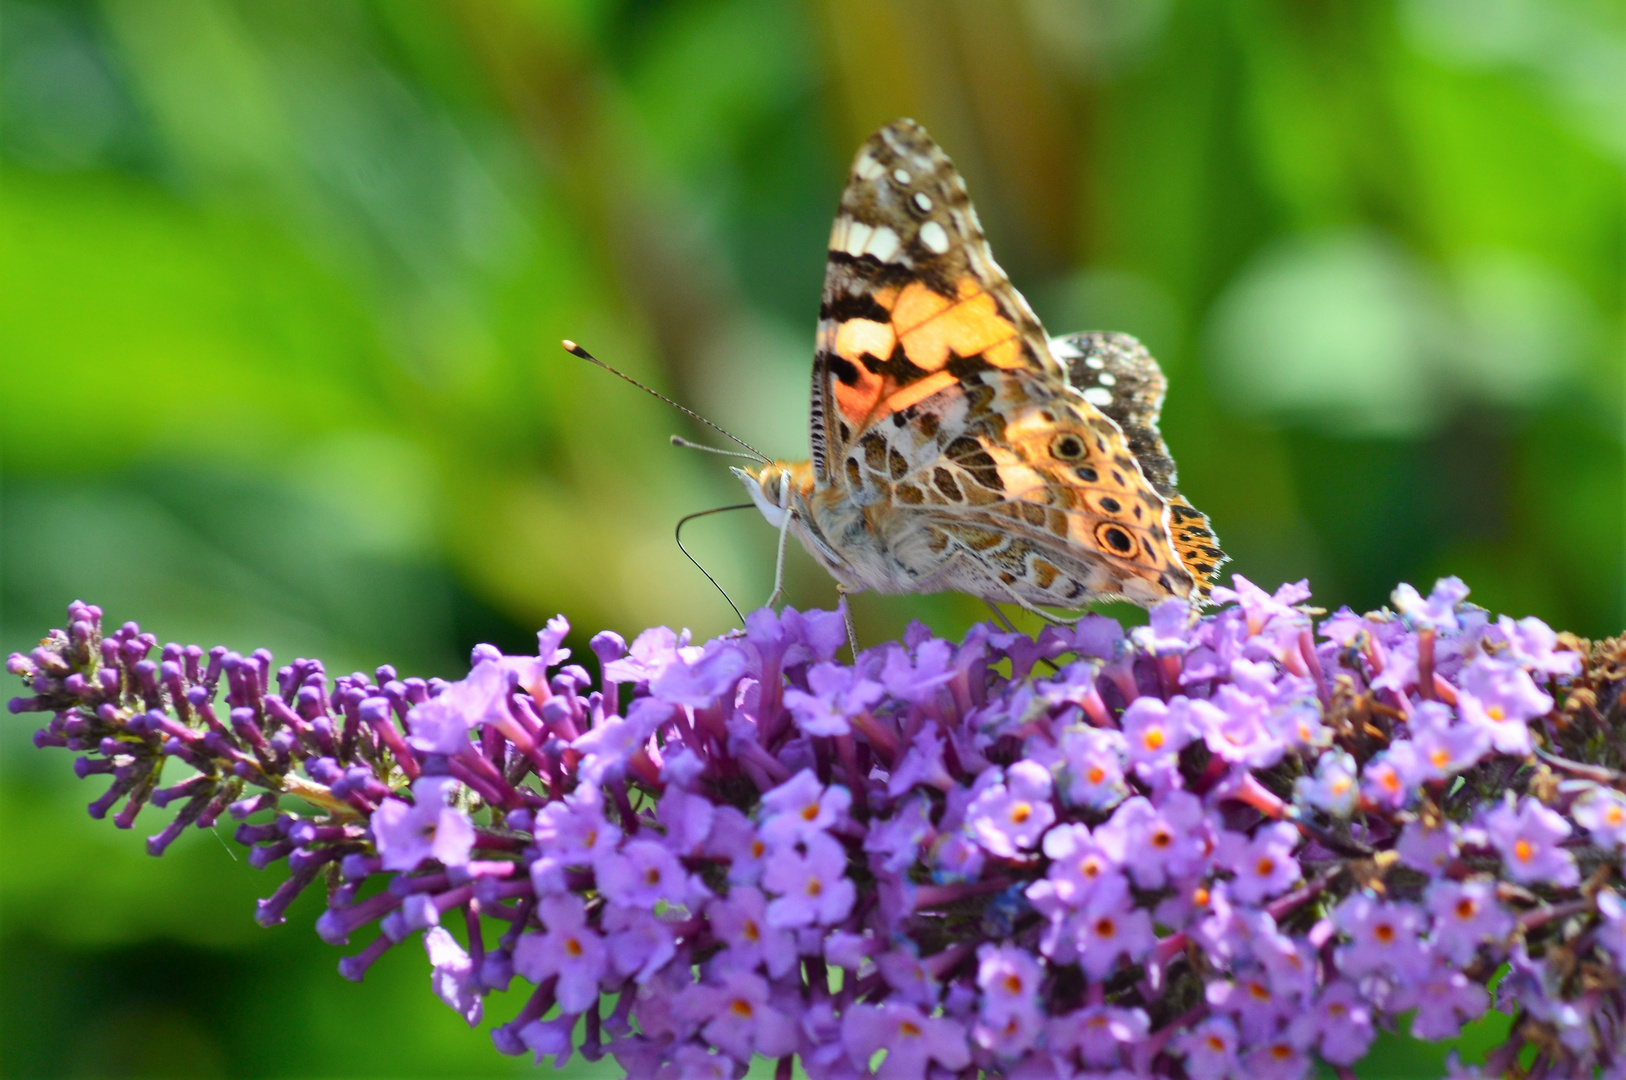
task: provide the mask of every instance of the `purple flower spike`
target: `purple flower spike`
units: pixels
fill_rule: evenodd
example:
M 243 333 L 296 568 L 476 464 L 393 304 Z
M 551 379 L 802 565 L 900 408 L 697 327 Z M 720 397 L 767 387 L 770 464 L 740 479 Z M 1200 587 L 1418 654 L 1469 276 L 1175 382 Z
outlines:
M 1165 603 L 1133 632 L 1100 615 L 1031 638 L 978 625 L 956 644 L 920 624 L 842 665 L 841 612 L 756 611 L 741 633 L 702 643 L 666 628 L 591 638 L 605 681 L 568 662 L 565 620 L 550 620 L 532 657 L 477 646 L 461 680 L 403 677 L 393 666 L 332 678 L 318 661 L 159 643 L 132 623 L 105 634 L 99 610 L 76 604 L 66 629 L 8 664 L 33 692 L 16 706 L 37 725 L 36 745 L 69 747 L 95 813 L 128 827 L 143 808 L 162 814 L 152 851 L 230 811 L 251 865 L 285 877 L 255 916 L 275 924 L 303 889 L 322 880 L 330 897 L 316 929 L 327 942 L 371 941 L 340 964 L 356 980 L 393 945 L 421 933 L 435 994 L 469 1024 L 481 1020 L 485 995 L 521 980 L 523 1007 L 492 1031 L 498 1050 L 566 1062 L 612 1055 L 635 1080 L 739 1080 L 756 1056 L 775 1058 L 778 1080 L 948 1079 L 1073 1080 L 1300 1080 L 1320 1068 L 1348 1077 L 1380 1027 L 1449 1038 L 1489 1007 L 1484 977 L 1506 965 L 1498 1003 L 1520 1018 L 1481 1071 L 1500 1076 L 1535 1052 L 1543 1080 L 1626 1073 L 1626 874 L 1626 791 L 1618 748 L 1626 723 L 1619 640 L 1583 647 L 1536 620 L 1492 620 L 1449 578 L 1425 596 L 1402 586 L 1393 612 L 1339 612 L 1315 626 L 1303 582 L 1269 593 L 1238 577 L 1216 612 Z

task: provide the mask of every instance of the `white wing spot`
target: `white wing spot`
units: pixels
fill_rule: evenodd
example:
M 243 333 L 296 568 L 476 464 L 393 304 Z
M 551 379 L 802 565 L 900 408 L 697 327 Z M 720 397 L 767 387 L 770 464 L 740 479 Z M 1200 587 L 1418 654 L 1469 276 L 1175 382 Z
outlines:
M 912 178 L 906 170 L 900 168 L 895 170 L 892 175 L 894 180 L 900 185 L 908 186 Z
M 1115 385 L 1116 377 L 1110 373 L 1103 372 L 1098 377 L 1098 382 L 1103 386 L 1110 387 Z
M 854 172 L 859 178 L 871 182 L 881 176 L 884 170 L 884 166 L 867 152 L 859 156 L 855 163 Z
M 1100 357 L 1092 356 L 1085 359 L 1085 363 L 1087 367 L 1098 370 L 1103 368 L 1104 364 Z
M 863 253 L 874 230 L 867 224 L 855 220 L 850 222 L 847 232 L 846 242 L 842 250 L 853 256 L 858 256 Z
M 851 219 L 841 214 L 834 221 L 828 246 L 829 250 L 846 251 L 848 230 Z
M 929 221 L 922 226 L 919 232 L 919 238 L 922 244 L 929 250 L 937 254 L 944 254 L 949 249 L 949 237 L 941 225 L 935 221 Z
M 884 226 L 877 226 L 864 248 L 864 253 L 871 254 L 882 262 L 890 262 L 899 250 L 901 243 L 898 234 L 891 228 Z
M 1102 408 L 1109 406 L 1112 401 L 1112 395 L 1110 391 L 1100 387 L 1092 387 L 1083 391 L 1082 395 L 1086 401 L 1095 406 Z
M 916 192 L 913 197 L 914 204 L 923 212 L 930 212 L 932 205 L 931 199 L 924 192 Z

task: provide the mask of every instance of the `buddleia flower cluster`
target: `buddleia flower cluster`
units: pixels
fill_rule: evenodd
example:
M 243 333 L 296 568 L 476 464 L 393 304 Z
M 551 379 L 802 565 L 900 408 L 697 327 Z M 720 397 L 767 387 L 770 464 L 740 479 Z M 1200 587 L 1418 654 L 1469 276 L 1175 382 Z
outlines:
M 271 925 L 300 890 L 320 881 L 330 897 L 316 932 L 347 951 L 338 968 L 357 981 L 384 952 L 415 939 L 427 950 L 435 994 L 473 1025 L 489 991 L 525 986 L 524 1004 L 491 1034 L 502 1053 L 613 1059 L 638 1080 L 736 1080 L 757 1055 L 820 1080 L 931 1080 L 982 1073 L 1031 1080 L 1118 1076 L 1299 1080 L 1324 1061 L 1344 1077 L 1382 1029 L 1404 1025 L 1419 1039 L 1449 1038 L 1492 1006 L 1512 1015 L 1510 1039 L 1470 1072 L 1560 1077 L 1626 1072 L 1626 905 L 1622 642 L 1591 645 L 1530 620 L 1492 619 L 1450 578 L 1424 596 L 1402 585 L 1389 611 L 1321 617 L 1302 582 L 1268 594 L 1238 577 L 1206 617 L 1170 601 L 1133 631 L 1099 615 L 1031 637 L 979 624 L 956 644 L 920 627 L 841 664 L 842 613 L 757 610 L 742 631 L 700 644 L 666 628 L 591 639 L 601 678 L 571 661 L 562 617 L 542 630 L 534 657 L 478 646 L 462 680 L 403 678 L 392 668 L 331 678 L 318 661 L 164 645 L 132 623 L 105 634 L 100 609 L 74 603 L 67 628 L 8 664 L 34 691 L 11 708 L 49 716 L 35 743 L 77 752 L 76 773 L 112 781 L 89 810 L 128 828 L 146 805 L 180 809 L 147 846 L 159 855 L 185 827 L 232 817 L 256 867 L 287 863 L 287 878 L 257 911 Z

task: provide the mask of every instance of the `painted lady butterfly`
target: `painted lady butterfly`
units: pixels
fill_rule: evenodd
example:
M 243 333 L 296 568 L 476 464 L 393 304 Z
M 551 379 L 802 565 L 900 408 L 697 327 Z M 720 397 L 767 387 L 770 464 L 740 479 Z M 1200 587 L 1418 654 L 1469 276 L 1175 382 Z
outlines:
M 1092 332 L 1048 341 L 1037 317 L 993 259 L 960 175 L 919 124 L 901 119 L 873 134 L 857 154 L 831 234 L 813 372 L 810 461 L 733 469 L 774 527 L 790 531 L 846 590 L 898 593 L 956 590 L 996 602 L 1075 608 L 1099 599 L 1125 598 L 1147 607 L 1172 596 L 1203 602 L 1225 559 L 1207 522 L 1175 489 L 1175 468 L 1156 426 L 1166 383 L 1155 361 L 1133 337 Z

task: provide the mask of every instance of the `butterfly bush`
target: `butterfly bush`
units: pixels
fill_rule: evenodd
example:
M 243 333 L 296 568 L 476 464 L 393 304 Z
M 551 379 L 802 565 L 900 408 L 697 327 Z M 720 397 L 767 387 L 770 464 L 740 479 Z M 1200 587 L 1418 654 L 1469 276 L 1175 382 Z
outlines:
M 666 628 L 591 639 L 602 680 L 570 661 L 563 617 L 547 624 L 534 657 L 478 646 L 463 680 L 400 678 L 394 668 L 330 677 L 318 661 L 164 645 L 131 622 L 105 635 L 99 608 L 72 604 L 68 627 L 8 664 L 34 691 L 10 707 L 50 715 L 35 743 L 77 752 L 76 773 L 112 781 L 89 811 L 127 829 L 146 805 L 180 810 L 147 844 L 158 855 L 186 828 L 231 816 L 256 868 L 286 862 L 288 878 L 257 908 L 260 923 L 277 924 L 298 892 L 320 880 L 329 898 L 316 932 L 349 951 L 338 968 L 357 981 L 384 952 L 416 938 L 427 951 L 435 994 L 473 1025 L 489 992 L 524 985 L 524 1004 L 491 1034 L 502 1053 L 614 1060 L 635 1079 L 733 1080 L 759 1055 L 818 1080 L 921 1080 L 982 1072 L 1030 1080 L 1143 1076 L 1298 1080 L 1324 1061 L 1345 1077 L 1382 1028 L 1447 1039 L 1492 1006 L 1512 1015 L 1511 1034 L 1482 1070 L 1564 1076 L 1626 1073 L 1626 907 L 1622 641 L 1591 645 L 1532 620 L 1492 619 L 1450 578 L 1425 595 L 1402 585 L 1388 611 L 1319 617 L 1302 582 L 1269 594 L 1238 578 L 1206 617 L 1170 601 L 1133 631 L 1099 615 L 1031 637 L 977 625 L 957 644 L 919 626 L 842 664 L 842 613 L 759 610 L 736 633 L 701 644 Z

